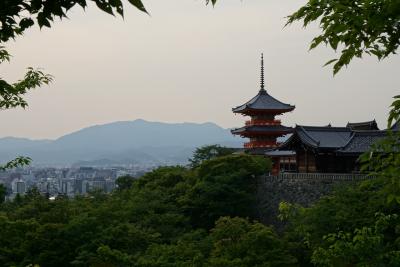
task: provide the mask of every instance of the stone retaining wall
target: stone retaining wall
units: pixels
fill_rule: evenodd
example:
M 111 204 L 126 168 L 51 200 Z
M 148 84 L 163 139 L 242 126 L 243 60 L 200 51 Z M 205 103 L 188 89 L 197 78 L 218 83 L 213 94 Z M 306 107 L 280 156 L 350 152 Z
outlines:
M 356 174 L 327 174 L 289 173 L 275 176 L 263 176 L 258 178 L 257 183 L 258 214 L 260 221 L 266 224 L 275 226 L 278 228 L 282 227 L 282 223 L 277 219 L 279 203 L 283 201 L 299 204 L 306 207 L 312 204 L 324 195 L 328 195 L 334 187 L 353 184 L 369 178 L 364 175 Z

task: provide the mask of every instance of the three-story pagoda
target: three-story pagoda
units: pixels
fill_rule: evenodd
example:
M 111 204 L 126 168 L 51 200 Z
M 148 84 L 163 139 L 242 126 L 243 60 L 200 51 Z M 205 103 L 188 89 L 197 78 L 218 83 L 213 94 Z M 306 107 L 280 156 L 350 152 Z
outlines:
M 266 151 L 277 148 L 279 145 L 277 141 L 278 136 L 279 137 L 293 132 L 292 128 L 281 125 L 281 121 L 275 118 L 277 116 L 290 111 L 294 110 L 295 106 L 283 103 L 269 95 L 265 89 L 264 80 L 264 67 L 263 54 L 261 57 L 261 80 L 260 89 L 257 95 L 244 104 L 232 109 L 232 112 L 241 114 L 245 116 L 250 116 L 250 120 L 246 121 L 244 127 L 238 128 L 231 131 L 233 135 L 240 135 L 241 137 L 250 138 L 249 142 L 244 144 L 244 148 L 249 152 L 255 154 L 264 154 Z

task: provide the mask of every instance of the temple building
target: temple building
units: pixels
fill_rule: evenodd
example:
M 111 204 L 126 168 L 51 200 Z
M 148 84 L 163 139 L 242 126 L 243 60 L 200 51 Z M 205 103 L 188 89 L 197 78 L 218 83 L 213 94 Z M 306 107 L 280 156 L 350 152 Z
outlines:
M 318 126 L 308 126 L 296 125 L 294 132 L 287 141 L 281 144 L 277 150 L 266 152 L 265 155 L 271 157 L 274 162 L 274 173 L 287 172 L 310 173 L 358 173 L 360 168 L 358 159 L 361 154 L 369 150 L 372 144 L 384 138 L 387 134 L 387 130 L 379 130 L 375 121 L 361 123 L 349 123 L 346 127 Z
M 275 118 L 279 115 L 294 110 L 295 106 L 283 103 L 268 94 L 265 88 L 264 81 L 264 69 L 263 54 L 261 57 L 261 78 L 260 89 L 257 95 L 247 102 L 231 110 L 235 113 L 250 117 L 250 120 L 246 121 L 243 127 L 231 130 L 232 134 L 247 138 L 249 138 L 249 142 L 244 144 L 245 151 L 252 154 L 265 154 L 265 152 L 270 150 L 275 149 L 279 146 L 277 138 L 293 132 L 293 128 L 281 125 L 281 121 Z
M 232 134 L 246 138 L 250 141 L 244 144 L 245 153 L 264 155 L 270 158 L 273 164 L 271 175 L 277 175 L 281 173 L 316 174 L 357 174 L 361 168 L 358 160 L 359 156 L 370 149 L 372 145 L 386 136 L 389 130 L 399 131 L 399 121 L 391 129 L 379 130 L 375 120 L 365 122 L 349 123 L 344 127 L 322 126 L 311 126 L 297 125 L 293 128 L 281 125 L 283 124 L 275 117 L 294 110 L 295 106 L 281 102 L 273 97 L 266 91 L 264 83 L 264 64 L 262 55 L 261 60 L 261 81 L 259 93 L 246 103 L 232 109 L 233 113 L 251 117 L 243 127 L 231 130 Z M 286 141 L 279 143 L 278 138 L 286 135 Z

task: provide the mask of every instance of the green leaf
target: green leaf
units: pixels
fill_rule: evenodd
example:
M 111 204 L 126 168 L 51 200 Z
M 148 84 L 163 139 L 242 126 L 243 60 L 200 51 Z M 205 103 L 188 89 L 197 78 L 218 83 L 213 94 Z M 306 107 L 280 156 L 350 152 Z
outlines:
M 141 0 L 128 0 L 131 4 L 140 10 L 146 13 L 148 13 L 146 9 Z
M 330 60 L 323 65 L 323 67 L 324 67 L 333 63 L 334 62 L 335 62 L 339 59 L 333 59 L 331 60 Z

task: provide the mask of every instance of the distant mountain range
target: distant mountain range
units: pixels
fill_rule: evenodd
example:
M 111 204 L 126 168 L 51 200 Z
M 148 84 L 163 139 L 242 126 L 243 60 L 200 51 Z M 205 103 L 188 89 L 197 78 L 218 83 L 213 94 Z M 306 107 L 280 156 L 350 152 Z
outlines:
M 151 122 L 139 119 L 134 121 L 125 121 L 93 126 L 63 136 L 55 140 L 34 140 L 10 137 L 0 138 L 0 161 L 4 162 L 19 155 L 30 156 L 33 160 L 33 165 L 52 166 L 68 166 L 73 165 L 86 166 L 112 166 L 134 164 L 181 164 L 186 162 L 196 147 L 212 144 L 218 144 L 231 147 L 241 147 L 243 142 L 241 138 L 232 136 L 229 129 L 225 129 L 213 123 L 171 123 Z

